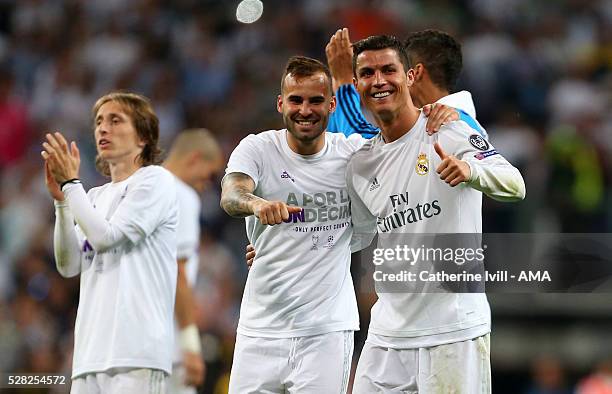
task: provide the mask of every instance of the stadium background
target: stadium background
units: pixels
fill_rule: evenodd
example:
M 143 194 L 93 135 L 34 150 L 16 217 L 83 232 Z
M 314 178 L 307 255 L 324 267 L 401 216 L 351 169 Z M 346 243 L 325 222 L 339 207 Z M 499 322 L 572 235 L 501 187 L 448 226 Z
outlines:
M 207 127 L 215 133 L 227 153 L 248 133 L 280 127 L 281 119 L 274 107 L 282 68 L 289 55 L 304 54 L 324 60 L 324 47 L 332 33 L 341 27 L 349 27 L 352 40 L 379 33 L 392 33 L 402 38 L 412 31 L 435 27 L 452 33 L 463 45 L 464 69 L 460 86 L 473 92 L 479 121 L 486 127 L 495 146 L 525 174 L 527 198 L 523 203 L 503 205 L 485 199 L 483 214 L 485 232 L 609 232 L 612 228 L 612 111 L 612 1 L 451 0 L 409 1 L 266 1 L 262 19 L 248 26 L 235 20 L 237 2 L 190 0 L 87 1 L 83 0 L 0 0 L 0 372 L 70 372 L 72 337 L 78 294 L 78 279 L 63 279 L 56 273 L 52 253 L 53 209 L 44 185 L 40 149 L 44 131 L 59 130 L 78 143 L 82 153 L 82 178 L 87 188 L 105 182 L 93 169 L 95 151 L 89 111 L 96 97 L 117 88 L 134 90 L 150 97 L 161 122 L 163 146 L 183 127 Z M 612 377 L 612 297 L 608 294 L 536 295 L 493 295 L 492 369 L 495 393 L 567 393 L 589 374 L 606 369 Z M 225 393 L 231 361 L 241 293 L 247 272 L 243 259 L 245 242 L 243 222 L 226 216 L 219 208 L 219 185 L 217 181 L 203 197 L 201 266 L 197 286 L 198 320 L 209 370 L 203 393 Z M 371 294 L 358 294 L 364 318 L 372 300 Z M 367 321 L 357 335 L 356 356 L 360 350 Z

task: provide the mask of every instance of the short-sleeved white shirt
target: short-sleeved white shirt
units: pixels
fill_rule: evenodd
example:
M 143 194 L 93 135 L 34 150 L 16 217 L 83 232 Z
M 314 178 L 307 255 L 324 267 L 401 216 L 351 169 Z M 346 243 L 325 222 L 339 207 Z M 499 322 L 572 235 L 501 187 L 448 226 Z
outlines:
M 309 156 L 302 156 L 292 151 L 287 142 L 287 130 L 272 130 L 245 137 L 232 153 L 225 174 L 239 172 L 250 176 L 256 184 L 254 194 L 267 200 L 278 201 L 304 208 L 300 214 L 294 214 L 288 222 L 273 226 L 263 225 L 254 215 L 246 218 L 246 234 L 258 253 L 248 276 L 241 307 L 238 333 L 249 336 L 280 338 L 315 335 L 328 332 L 358 329 L 358 312 L 350 270 L 350 242 L 352 232 L 349 199 L 346 187 L 345 171 L 348 158 L 364 141 L 358 136 L 348 138 L 341 134 L 326 133 L 325 146 L 320 152 Z

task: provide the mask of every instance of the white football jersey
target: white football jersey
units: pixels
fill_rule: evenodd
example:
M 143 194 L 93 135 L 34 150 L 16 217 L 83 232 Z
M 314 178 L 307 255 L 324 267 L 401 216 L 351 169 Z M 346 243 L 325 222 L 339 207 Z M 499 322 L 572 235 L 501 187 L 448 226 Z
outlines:
M 462 121 L 452 122 L 432 137 L 425 133 L 426 118 L 421 114 L 412 129 L 396 141 L 385 143 L 381 134 L 365 143 L 352 157 L 347 168 L 347 183 L 351 198 L 355 236 L 371 240 L 375 232 L 379 233 L 379 247 L 392 248 L 397 246 L 392 243 L 415 238 L 401 235 L 407 233 L 431 234 L 482 233 L 481 216 L 482 194 L 477 188 L 500 200 L 515 198 L 524 186 L 519 172 L 513 167 L 479 134 Z M 378 300 L 373 307 L 368 340 L 377 342 L 382 346 L 404 348 L 432 346 L 474 338 L 490 331 L 490 310 L 485 293 L 433 293 L 378 291 Z M 442 161 L 434 150 L 436 140 L 446 152 L 468 162 L 472 171 L 472 179 L 453 188 L 440 179 L 435 170 Z
M 94 208 L 125 235 L 126 240 L 115 247 L 100 253 L 95 252 L 78 226 L 76 230 L 81 252 L 80 298 L 76 320 L 73 365 L 73 378 L 87 373 L 106 371 L 111 368 L 124 367 L 159 369 L 171 373 L 173 341 L 174 307 L 177 274 L 176 251 L 176 228 L 178 216 L 174 176 L 160 166 L 147 166 L 140 169 L 124 181 L 113 183 L 90 189 L 87 195 Z
M 358 329 L 358 312 L 350 270 L 351 215 L 345 175 L 346 165 L 351 155 L 364 142 L 359 135 L 348 138 L 341 134 L 326 133 L 325 146 L 319 153 L 308 156 L 299 155 L 291 150 L 287 142 L 287 130 L 272 130 L 245 137 L 232 153 L 225 174 L 239 172 L 250 176 L 256 184 L 254 194 L 267 200 L 285 202 L 289 205 L 302 207 L 302 212 L 292 215 L 287 222 L 275 226 L 262 225 L 254 215 L 245 219 L 248 239 L 255 247 L 256 257 L 247 279 L 242 301 L 238 333 L 249 336 L 279 338 L 316 335 L 328 332 Z
M 201 210 L 201 202 L 200 197 L 194 189 L 175 176 L 176 183 L 179 215 L 177 230 L 177 260 L 186 259 L 185 270 L 188 284 L 192 289 L 195 284 L 198 272 L 199 256 L 200 226 L 199 221 Z M 179 330 L 178 324 L 175 323 L 175 330 L 174 334 L 175 344 L 174 357 L 173 362 L 176 363 L 182 362 L 182 352 L 177 341 Z

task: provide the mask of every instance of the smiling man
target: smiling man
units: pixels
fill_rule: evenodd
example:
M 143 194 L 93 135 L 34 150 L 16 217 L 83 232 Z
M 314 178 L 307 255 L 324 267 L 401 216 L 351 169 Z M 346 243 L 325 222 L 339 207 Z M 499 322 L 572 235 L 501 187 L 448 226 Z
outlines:
M 263 392 L 274 393 L 346 393 L 353 349 L 353 331 L 358 329 L 358 312 L 350 273 L 351 213 L 345 178 L 347 163 L 350 157 L 365 141 L 359 134 L 349 136 L 325 132 L 330 115 L 335 109 L 330 72 L 320 61 L 304 57 L 292 57 L 287 64 L 281 82 L 281 93 L 278 97 L 277 108 L 282 115 L 286 129 L 267 131 L 244 138 L 231 155 L 222 184 L 221 206 L 233 217 L 246 217 L 247 236 L 258 252 L 248 276 L 242 302 L 229 393 Z M 439 123 L 450 120 L 455 113 L 452 108 L 441 106 L 441 116 L 435 118 Z
M 449 123 L 433 136 L 427 135 L 424 115 L 414 106 L 410 93 L 415 78 L 403 45 L 391 36 L 373 36 L 354 44 L 355 85 L 363 103 L 375 117 L 382 132 L 364 144 L 350 159 L 347 169 L 347 184 L 352 204 L 352 218 L 356 235 L 360 235 L 366 247 L 375 232 L 379 232 L 379 249 L 392 249 L 401 243 L 419 246 L 448 239 L 435 234 L 478 233 L 482 232 L 481 219 L 482 193 L 501 201 L 514 201 L 524 198 L 525 186 L 520 172 L 509 163 L 479 134 L 463 121 Z M 353 392 L 357 394 L 403 392 L 427 394 L 441 392 L 466 393 L 486 393 L 491 391 L 489 357 L 490 311 L 485 293 L 463 293 L 427 288 L 431 293 L 408 291 L 384 285 L 376 288 L 378 299 L 372 309 L 368 336 L 358 364 Z
M 287 129 L 267 131 L 245 137 L 231 155 L 222 184 L 221 206 L 233 217 L 246 217 L 247 236 L 256 249 L 258 254 L 248 276 L 241 307 L 237 338 L 230 380 L 229 393 L 265 392 L 272 393 L 345 393 L 347 388 L 353 348 L 353 331 L 358 329 L 358 311 L 350 271 L 350 210 L 345 178 L 346 165 L 350 156 L 363 142 L 358 135 L 348 138 L 341 134 L 325 133 L 330 113 L 335 109 L 335 100 L 332 94 L 331 77 L 326 66 L 316 60 L 303 57 L 292 57 L 287 64 L 281 82 L 281 92 L 277 100 L 277 107 Z

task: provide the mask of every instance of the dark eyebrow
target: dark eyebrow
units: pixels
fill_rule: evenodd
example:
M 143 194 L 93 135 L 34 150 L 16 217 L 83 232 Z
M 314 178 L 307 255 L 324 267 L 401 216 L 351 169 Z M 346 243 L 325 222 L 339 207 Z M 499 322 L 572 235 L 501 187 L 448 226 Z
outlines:
M 302 97 L 298 95 L 291 95 L 287 98 L 290 100 L 303 100 L 303 97 Z

